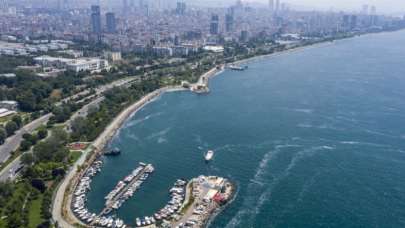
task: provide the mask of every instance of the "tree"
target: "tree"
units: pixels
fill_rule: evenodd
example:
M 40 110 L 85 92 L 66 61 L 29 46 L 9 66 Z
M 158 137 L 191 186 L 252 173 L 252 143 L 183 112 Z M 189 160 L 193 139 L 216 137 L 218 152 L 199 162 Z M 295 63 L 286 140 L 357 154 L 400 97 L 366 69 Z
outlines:
M 35 179 L 31 180 L 31 185 L 35 188 L 39 190 L 39 191 L 43 193 L 44 191 L 45 193 L 46 187 L 44 181 L 41 179 Z
M 31 143 L 31 145 L 35 145 L 36 144 L 38 140 L 38 136 L 36 135 L 34 135 L 27 133 L 23 135 L 23 138 Z
M 13 115 L 12 121 L 15 122 L 18 128 L 18 129 L 22 127 L 23 123 L 21 116 L 17 115 L 15 115 L 14 117 Z
M 48 131 L 45 129 L 40 129 L 37 134 L 39 139 L 41 140 L 46 138 L 48 135 Z
M 18 128 L 17 124 L 13 121 L 9 121 L 6 125 L 6 128 L 7 136 L 12 136 Z
M 26 111 L 30 112 L 33 111 L 37 111 L 35 110 L 37 103 L 36 105 L 36 100 L 34 95 L 32 92 L 28 91 L 29 92 L 24 92 L 24 93 L 17 97 L 17 101 L 19 102 L 19 106 L 22 111 Z
M 2 127 L 0 127 L 0 144 L 3 144 L 5 141 L 7 137 L 7 133 L 5 129 Z
M 23 165 L 30 166 L 33 164 L 34 160 L 33 154 L 31 153 L 24 153 L 21 157 L 21 162 Z
M 31 141 L 29 141 L 25 139 L 26 140 L 24 140 L 20 143 L 20 147 L 21 151 L 26 151 L 30 149 L 33 144 L 32 145 Z

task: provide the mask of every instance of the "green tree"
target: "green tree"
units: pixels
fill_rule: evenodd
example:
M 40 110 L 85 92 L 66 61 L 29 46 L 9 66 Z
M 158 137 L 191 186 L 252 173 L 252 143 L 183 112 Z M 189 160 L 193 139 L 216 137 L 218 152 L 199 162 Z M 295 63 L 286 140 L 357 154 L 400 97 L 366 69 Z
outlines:
M 20 128 L 22 127 L 23 123 L 21 116 L 17 115 L 15 115 L 14 117 L 13 115 L 12 121 L 16 123 L 17 127 Z
M 6 129 L 5 127 L 7 134 L 7 136 L 12 136 L 18 128 L 17 124 L 13 121 L 9 121 L 6 125 Z
M 2 127 L 0 127 L 0 144 L 3 144 L 5 141 L 7 137 L 7 133 L 5 129 Z
M 34 160 L 33 154 L 31 153 L 24 153 L 21 157 L 21 163 L 26 166 L 31 166 L 33 164 Z
M 24 139 L 20 144 L 20 148 L 22 151 L 26 151 L 30 149 L 33 144 L 28 140 Z
M 41 140 L 46 138 L 48 135 L 48 131 L 45 129 L 40 129 L 37 134 L 39 139 Z

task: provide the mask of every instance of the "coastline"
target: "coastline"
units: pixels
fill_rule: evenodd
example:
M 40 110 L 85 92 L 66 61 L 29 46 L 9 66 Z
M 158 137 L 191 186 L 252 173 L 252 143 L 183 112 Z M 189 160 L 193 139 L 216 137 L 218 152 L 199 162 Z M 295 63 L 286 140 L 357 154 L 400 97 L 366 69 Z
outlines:
M 168 87 L 164 87 L 154 91 L 146 95 L 139 100 L 123 110 L 113 120 L 101 134 L 97 138 L 92 144 L 96 149 L 96 154 L 103 150 L 125 122 L 127 119 L 134 115 L 145 106 L 155 100 L 160 96 L 165 93 L 170 92 L 185 91 L 186 89 L 180 86 L 170 86 Z
M 139 100 L 127 107 L 118 114 L 92 144 L 96 150 L 83 154 L 82 157 L 77 163 L 78 167 L 91 161 L 87 155 L 96 155 L 103 151 L 108 144 L 127 120 L 148 104 L 156 100 L 158 97 L 167 92 L 185 91 L 187 89 L 180 86 L 172 86 L 168 87 L 164 87 L 154 91 L 146 95 Z M 285 50 L 265 55 L 261 55 L 236 61 L 233 64 L 237 64 L 252 63 L 250 62 L 261 60 L 272 57 L 290 53 L 300 51 L 311 48 L 316 48 L 335 44 L 335 41 L 326 41 L 308 45 L 295 47 Z M 213 68 L 200 76 L 198 82 L 191 85 L 195 85 L 199 83 L 206 85 L 208 87 L 210 80 L 224 71 L 222 64 Z M 76 174 L 80 177 L 79 169 L 73 170 L 77 167 L 75 163 L 75 167 L 71 169 L 72 175 L 67 176 L 67 181 L 69 182 L 75 179 Z M 70 211 L 71 210 L 64 207 L 61 209 Z M 356 36 L 348 38 L 356 38 Z M 216 215 L 214 215 L 212 219 L 214 219 Z M 68 193 L 67 191 L 62 191 Z
M 225 65 L 221 64 L 214 67 L 200 76 L 197 82 L 192 84 L 191 85 L 190 90 L 181 86 L 170 86 L 164 87 L 147 94 L 139 100 L 124 109 L 110 122 L 106 128 L 91 145 L 93 149 L 82 154 L 82 156 L 70 170 L 65 179 L 60 185 L 54 199 L 54 203 L 52 209 L 53 219 L 62 227 L 72 227 L 72 224 L 84 226 L 75 216 L 72 212 L 70 206 L 72 197 L 71 196 L 72 189 L 74 189 L 78 181 L 82 176 L 84 170 L 97 158 L 117 133 L 125 122 L 148 104 L 154 101 L 163 94 L 168 92 L 189 91 L 197 93 L 201 93 L 201 91 L 193 91 L 192 88 L 197 85 L 201 85 L 207 88 L 208 90 L 202 90 L 203 93 L 209 92 L 209 80 L 217 76 L 225 71 Z M 284 54 L 303 50 L 309 48 L 317 47 L 321 45 L 325 45 L 325 42 L 322 43 L 297 47 L 286 50 L 265 55 L 261 55 L 241 60 L 235 61 L 233 64 L 249 63 L 253 61 L 264 59 Z M 211 218 L 206 221 L 209 223 L 213 218 Z M 214 212 L 214 218 L 217 216 Z

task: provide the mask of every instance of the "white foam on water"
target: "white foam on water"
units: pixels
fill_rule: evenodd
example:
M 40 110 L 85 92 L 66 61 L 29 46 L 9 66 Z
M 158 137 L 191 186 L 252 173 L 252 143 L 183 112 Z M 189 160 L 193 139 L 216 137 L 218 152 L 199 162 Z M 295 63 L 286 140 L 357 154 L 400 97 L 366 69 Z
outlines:
M 303 201 L 303 198 L 305 195 L 314 184 L 315 184 L 316 180 L 317 179 L 321 172 L 321 171 L 318 170 L 315 175 L 313 175 L 310 179 L 305 182 L 298 196 L 297 201 L 299 202 Z
M 310 109 L 292 109 L 292 111 L 303 113 L 307 114 L 311 114 L 315 111 L 314 110 Z
M 340 144 L 351 145 L 363 145 L 376 147 L 383 148 L 392 148 L 392 146 L 391 145 L 381 144 L 367 142 L 353 141 L 341 141 Z
M 164 136 L 171 130 L 170 126 L 169 128 L 167 128 L 158 132 L 152 134 L 145 138 L 148 140 L 154 139 L 160 137 Z
M 268 174 L 270 161 L 280 153 L 283 148 L 294 147 L 300 147 L 300 145 L 285 144 L 283 145 L 277 145 L 274 150 L 269 151 L 265 154 L 260 162 L 253 179 L 250 180 L 248 187 L 248 192 L 256 192 L 252 194 L 249 194 L 245 199 L 243 203 L 243 209 L 239 210 L 235 216 L 230 220 L 226 226 L 226 228 L 229 228 L 238 226 L 242 220 L 245 221 L 244 216 L 249 216 L 250 221 L 256 213 L 257 214 L 260 208 L 266 199 L 267 195 L 263 194 L 260 195 L 260 192 L 263 192 L 268 186 L 266 175 Z M 272 182 L 278 182 L 277 178 Z M 259 195 L 259 198 L 256 197 Z
M 163 137 L 159 137 L 157 141 L 159 145 L 160 144 L 165 143 L 169 141 L 167 139 Z
M 298 124 L 297 127 L 304 128 L 313 128 L 313 125 L 305 123 L 300 123 L 302 124 Z
M 154 117 L 155 117 L 159 116 L 163 114 L 163 112 L 156 112 L 158 113 L 154 113 L 146 116 L 140 119 L 138 119 L 131 121 L 126 124 L 125 124 L 123 128 L 127 128 L 135 126 L 148 120 Z M 131 113 L 130 119 L 134 114 L 136 113 L 132 114 Z
M 297 145 L 281 145 L 277 147 L 276 146 L 276 150 L 267 152 L 261 161 L 254 177 L 250 182 L 248 186 L 248 196 L 246 197 L 242 207 L 243 209 L 239 210 L 236 215 L 232 218 L 226 226 L 226 228 L 230 228 L 237 227 L 242 221 L 249 222 L 251 227 L 254 220 L 259 213 L 264 203 L 268 201 L 271 197 L 274 188 L 284 179 L 290 175 L 292 169 L 301 161 L 307 158 L 315 156 L 318 152 L 327 150 L 330 151 L 336 148 L 328 145 L 312 147 L 308 149 L 301 150 L 295 154 L 286 168 L 283 172 L 278 175 L 274 177 L 273 181 L 266 184 L 265 181 L 268 179 L 264 177 L 268 174 L 269 162 L 280 152 L 282 148 L 291 147 L 297 147 Z
M 355 141 L 341 141 L 340 143 L 342 144 L 355 145 L 361 144 L 361 142 Z

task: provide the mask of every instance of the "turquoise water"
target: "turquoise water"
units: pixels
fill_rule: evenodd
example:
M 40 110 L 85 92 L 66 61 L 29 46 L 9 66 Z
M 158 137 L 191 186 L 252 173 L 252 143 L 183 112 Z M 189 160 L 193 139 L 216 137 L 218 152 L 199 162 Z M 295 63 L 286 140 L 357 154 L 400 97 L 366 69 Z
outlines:
M 238 185 L 238 191 L 235 201 L 213 221 L 210 227 L 405 227 L 405 44 L 405 31 L 400 32 L 363 36 L 281 55 L 250 63 L 249 70 L 242 72 L 226 71 L 211 81 L 211 93 L 207 95 L 198 95 L 187 92 L 167 93 L 129 119 L 114 139 L 111 146 L 121 148 L 123 152 L 119 157 L 107 158 L 102 172 L 94 179 L 89 197 L 89 208 L 95 211 L 102 210 L 104 196 L 141 161 L 155 165 L 156 171 L 135 196 L 125 203 L 116 214 L 131 224 L 136 216 L 150 215 L 168 201 L 168 190 L 177 178 L 189 178 L 204 174 L 226 176 Z M 215 150 L 215 160 L 207 166 L 203 160 L 203 154 L 209 149 Z

